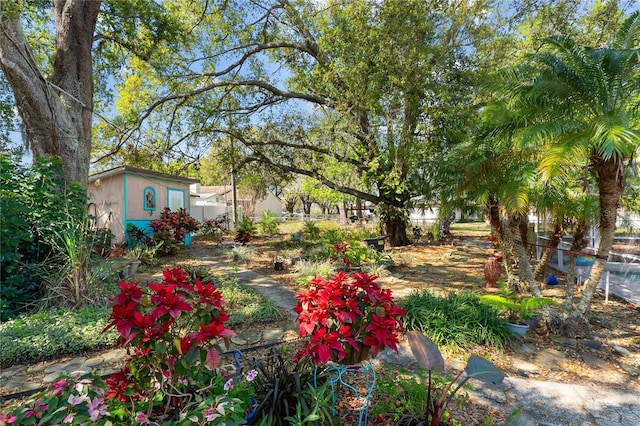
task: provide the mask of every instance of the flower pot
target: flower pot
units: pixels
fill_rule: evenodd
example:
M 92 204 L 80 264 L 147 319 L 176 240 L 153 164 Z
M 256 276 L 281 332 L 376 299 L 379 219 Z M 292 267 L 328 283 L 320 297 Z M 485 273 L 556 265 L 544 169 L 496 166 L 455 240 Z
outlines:
M 354 365 L 362 362 L 370 358 L 370 347 L 362 345 L 359 350 L 357 350 L 349 346 L 347 347 L 345 357 L 339 361 L 337 358 L 337 352 L 332 351 L 331 360 L 332 361 L 338 364 L 347 365 Z
M 529 328 L 529 324 L 519 324 L 507 322 L 505 325 L 509 330 L 517 336 L 522 337 L 524 336 Z
M 500 256 L 496 256 L 489 258 L 486 262 L 484 269 L 485 284 L 485 288 L 496 288 L 498 287 L 497 283 L 501 275 L 501 268 L 499 262 L 501 258 Z

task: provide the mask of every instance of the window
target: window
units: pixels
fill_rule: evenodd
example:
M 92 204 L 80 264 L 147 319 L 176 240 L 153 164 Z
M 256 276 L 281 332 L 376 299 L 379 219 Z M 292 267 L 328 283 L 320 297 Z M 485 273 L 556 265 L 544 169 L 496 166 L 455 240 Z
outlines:
M 182 208 L 185 208 L 185 191 L 176 189 L 168 189 L 168 206 L 171 211 L 175 212 Z
M 144 210 L 156 210 L 156 193 L 154 188 L 148 186 L 148 187 L 145 188 L 143 192 L 144 196 L 143 202 Z

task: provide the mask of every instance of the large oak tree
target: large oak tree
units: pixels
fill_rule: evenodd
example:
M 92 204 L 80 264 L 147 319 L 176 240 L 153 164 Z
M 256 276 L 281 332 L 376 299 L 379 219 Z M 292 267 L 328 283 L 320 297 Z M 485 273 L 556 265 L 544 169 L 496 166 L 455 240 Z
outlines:
M 27 2 L 13 1 L 3 1 L 0 10 L 0 67 L 12 88 L 18 110 L 35 157 L 51 155 L 63 158 L 63 170 L 68 181 L 86 184 L 88 175 L 92 134 L 93 86 L 93 66 L 92 53 L 94 33 L 101 1 L 53 0 L 56 33 L 54 59 L 49 73 L 45 73 L 39 66 L 22 26 L 23 12 Z

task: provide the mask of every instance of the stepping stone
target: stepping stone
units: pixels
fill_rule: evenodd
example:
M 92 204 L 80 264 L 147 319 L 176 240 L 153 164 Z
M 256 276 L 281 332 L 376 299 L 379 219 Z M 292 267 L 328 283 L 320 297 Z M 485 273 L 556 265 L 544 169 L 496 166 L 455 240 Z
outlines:
M 39 373 L 43 372 L 48 365 L 48 364 L 39 363 L 39 364 L 34 365 L 27 368 L 26 371 L 29 373 Z
M 600 341 L 596 339 L 589 339 L 581 341 L 582 344 L 596 350 L 601 350 L 603 347 L 603 343 Z
M 620 355 L 624 357 L 628 357 L 632 355 L 631 354 L 630 351 L 623 347 L 615 345 L 614 347 L 613 345 L 613 350 Z
M 11 377 L 25 370 L 26 367 L 22 365 L 15 365 L 17 366 L 12 366 L 1 371 L 0 372 L 0 379 Z M 29 371 L 28 368 L 27 371 Z
M 513 361 L 513 367 L 520 371 L 524 372 L 525 373 L 533 373 L 539 371 L 539 367 L 536 365 L 532 363 L 525 361 L 517 359 Z
M 4 389 L 12 390 L 12 393 L 18 391 L 25 391 L 37 389 L 43 387 L 41 383 L 31 381 L 27 381 L 24 376 L 16 376 L 13 378 L 4 385 Z
M 559 368 L 560 364 L 566 361 L 565 355 L 561 352 L 554 349 L 548 348 L 538 353 L 535 358 L 534 363 L 539 366 L 544 368 L 551 369 L 555 369 Z
M 281 341 L 285 333 L 282 329 L 270 329 L 272 330 L 267 330 L 263 331 L 262 336 L 262 340 L 265 342 L 272 342 Z
M 44 377 L 42 380 L 43 383 L 47 384 L 56 382 L 60 376 L 62 372 L 63 371 L 54 371 Z
M 110 351 L 103 354 L 102 358 L 106 364 L 107 363 L 122 361 L 127 357 L 127 354 L 125 349 L 115 349 Z
M 99 357 L 96 357 L 88 359 L 81 365 L 81 369 L 83 367 L 94 367 L 100 365 L 104 362 L 103 358 Z
M 609 366 L 607 362 L 601 358 L 590 354 L 588 353 L 581 353 L 580 356 L 584 362 L 588 365 L 592 367 L 603 368 L 608 368 Z
M 516 354 L 528 356 L 533 355 L 537 352 L 537 350 L 535 346 L 531 344 L 527 344 L 525 343 L 515 348 L 514 351 Z
M 231 339 L 232 342 L 237 345 L 252 345 L 258 343 L 262 338 L 262 332 L 255 330 L 247 330 L 242 332 L 238 333 L 233 337 Z

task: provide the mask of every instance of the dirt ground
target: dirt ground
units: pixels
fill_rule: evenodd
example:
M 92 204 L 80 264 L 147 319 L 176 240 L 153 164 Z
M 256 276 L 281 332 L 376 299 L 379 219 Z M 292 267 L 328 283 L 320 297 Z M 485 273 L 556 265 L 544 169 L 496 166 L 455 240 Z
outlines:
M 640 308 L 612 296 L 606 304 L 603 292 L 598 291 L 592 302 L 592 308 L 588 316 L 592 329 L 591 339 L 569 339 L 549 333 L 544 326 L 532 330 L 514 346 L 506 349 L 503 353 L 493 353 L 487 348 L 471 348 L 471 350 L 492 360 L 509 375 L 522 375 L 515 360 L 524 358 L 522 347 L 529 351 L 534 347 L 536 352 L 546 349 L 558 350 L 565 355 L 560 368 L 544 369 L 527 373 L 527 377 L 543 380 L 617 388 L 636 386 L 640 372 Z M 471 290 L 484 293 L 484 264 L 494 251 L 487 238 L 475 235 L 453 235 L 452 240 L 442 245 L 423 243 L 387 250 L 398 266 L 393 269 L 392 276 L 381 280 L 398 298 L 413 291 L 426 288 L 437 294 L 445 294 L 451 291 Z M 273 269 L 274 254 L 268 241 L 255 240 L 249 244 L 256 248 L 258 255 L 255 261 L 246 266 L 295 290 L 300 287 L 295 280 L 297 276 L 290 267 L 278 272 Z M 560 285 L 543 287 L 543 295 L 562 302 L 564 298 L 566 281 L 560 277 Z M 636 356 L 622 357 L 613 347 L 625 348 Z M 589 356 L 595 352 L 589 345 L 598 347 L 596 360 Z
M 599 291 L 593 299 L 591 311 L 588 316 L 592 329 L 592 334 L 589 339 L 571 339 L 551 334 L 544 326 L 529 331 L 527 335 L 502 351 L 484 347 L 469 348 L 461 353 L 444 355 L 447 363 L 454 365 L 453 370 L 464 368 L 463 360 L 472 354 L 480 355 L 492 361 L 509 376 L 530 378 L 536 380 L 636 391 L 640 389 L 638 377 L 640 373 L 640 308 L 612 296 L 606 304 L 603 292 Z M 475 233 L 468 235 L 460 233 L 452 236 L 446 243 L 435 244 L 424 241 L 410 246 L 395 248 L 386 247 L 385 252 L 391 255 L 397 266 L 393 268 L 391 276 L 379 280 L 391 289 L 396 297 L 401 297 L 415 290 L 428 289 L 437 294 L 466 290 L 484 293 L 484 264 L 495 252 L 486 236 Z M 268 238 L 255 238 L 248 244 L 256 250 L 257 255 L 243 267 L 269 277 L 294 291 L 301 285 L 296 282 L 297 275 L 287 261 L 283 270 L 274 270 L 274 256 L 283 254 L 274 250 L 274 241 L 288 237 L 282 235 Z M 483 418 L 490 417 L 495 424 L 503 424 L 508 413 L 503 410 L 469 401 L 460 408 L 451 407 L 453 416 L 464 425 L 483 425 Z M 523 371 L 523 365 L 540 362 L 537 356 L 541 352 L 559 356 L 557 365 L 538 365 L 535 369 Z M 543 288 L 543 295 L 563 301 L 566 282 L 560 275 L 560 285 Z M 619 352 L 616 348 L 622 348 L 628 351 L 626 355 Z M 213 243 L 195 242 L 196 245 Z M 558 273 L 549 269 L 546 273 Z M 371 424 L 387 424 L 383 421 Z M 343 418 L 344 424 L 351 424 Z M 544 277 L 539 277 L 541 284 Z

